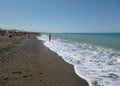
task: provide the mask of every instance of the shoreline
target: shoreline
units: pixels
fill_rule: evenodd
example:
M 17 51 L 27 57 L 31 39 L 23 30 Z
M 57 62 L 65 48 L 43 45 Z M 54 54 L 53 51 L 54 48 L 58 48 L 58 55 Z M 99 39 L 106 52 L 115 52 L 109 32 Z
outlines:
M 43 44 L 43 42 L 42 42 L 42 46 L 43 46 L 45 50 L 50 52 L 52 54 L 58 57 L 59 57 L 59 58 L 63 63 L 64 64 L 68 67 L 66 68 L 69 68 L 70 71 L 71 69 L 72 75 L 73 73 L 76 78 L 79 78 L 80 81 L 84 81 L 82 82 L 86 84 L 84 85 L 83 83 L 82 86 L 89 86 L 87 81 L 85 79 L 78 75 L 76 73 L 73 65 L 67 62 L 60 56 L 55 52 L 51 50 L 46 46 Z M 37 39 L 40 41 L 42 41 L 42 40 Z M 81 86 L 81 85 L 80 84 L 80 86 Z
M 26 39 L 13 50 L 8 54 L 9 59 L 3 63 L 0 63 L 1 64 L 0 75 L 1 73 L 0 80 L 0 85 L 4 85 L 5 86 L 9 85 L 25 86 L 88 86 L 88 85 L 87 81 L 81 78 L 76 74 L 75 73 L 73 66 L 65 62 L 62 58 L 45 46 L 43 45 L 42 41 L 41 41 L 36 38 L 32 38 L 30 39 Z
M 75 72 L 74 65 L 71 64 L 67 62 L 60 56 L 58 54 L 50 49 L 42 43 L 42 44 L 45 49 L 45 50 L 49 50 L 52 54 L 56 55 L 57 57 L 59 57 L 60 60 L 62 60 L 64 62 L 64 64 L 66 64 L 70 71 L 71 70 L 71 72 L 78 78 L 80 78 L 80 80 L 83 80 L 85 83 L 87 83 L 87 85 L 85 85 L 85 86 L 89 86 L 89 85 L 86 79 L 84 79 L 83 77 L 80 76 Z M 83 84 L 82 86 L 84 86 Z M 81 86 L 81 85 L 80 86 Z
M 60 60 L 62 60 L 64 62 L 64 64 L 66 64 L 70 68 L 69 70 L 71 70 L 73 74 L 75 74 L 77 78 L 77 77 L 85 81 L 85 84 L 87 82 L 87 85 L 85 85 L 85 86 L 89 86 L 89 84 L 88 81 L 83 76 L 77 74 L 77 72 L 75 71 L 74 65 L 71 64 L 65 61 L 62 57 L 62 56 L 59 56 L 58 54 L 50 49 L 48 47 L 44 45 L 43 41 L 42 44 L 45 50 L 49 50 L 52 54 L 55 54 L 57 57 L 59 57 Z M 41 41 L 43 40 L 37 39 Z M 83 86 L 84 86 L 84 85 Z

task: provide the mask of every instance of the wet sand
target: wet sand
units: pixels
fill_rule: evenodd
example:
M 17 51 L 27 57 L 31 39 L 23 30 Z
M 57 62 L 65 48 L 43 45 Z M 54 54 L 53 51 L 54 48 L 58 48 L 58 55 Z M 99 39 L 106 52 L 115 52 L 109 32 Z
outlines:
M 4 52 L 0 53 L 1 57 L 0 66 L 0 86 L 88 86 L 88 83 L 84 80 L 77 76 L 74 71 L 72 66 L 65 62 L 55 53 L 54 53 L 48 49 L 48 48 L 43 45 L 42 41 L 41 41 L 36 38 L 32 38 L 28 39 L 25 39 L 20 42 L 13 47 L 11 47 L 11 49 L 7 51 L 2 51 Z

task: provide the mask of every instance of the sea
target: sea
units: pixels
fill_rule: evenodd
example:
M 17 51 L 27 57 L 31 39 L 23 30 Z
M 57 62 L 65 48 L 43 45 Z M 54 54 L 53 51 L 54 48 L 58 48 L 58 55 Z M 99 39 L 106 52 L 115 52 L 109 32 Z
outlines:
M 74 70 L 77 75 L 84 79 L 88 82 L 89 86 L 120 86 L 120 33 L 52 33 L 52 39 L 49 43 L 48 39 L 48 35 L 50 34 L 44 33 L 40 35 L 42 36 L 36 37 L 39 39 L 44 41 L 44 45 L 48 47 L 51 50 L 55 52 L 60 56 L 61 56 L 63 60 L 74 66 Z

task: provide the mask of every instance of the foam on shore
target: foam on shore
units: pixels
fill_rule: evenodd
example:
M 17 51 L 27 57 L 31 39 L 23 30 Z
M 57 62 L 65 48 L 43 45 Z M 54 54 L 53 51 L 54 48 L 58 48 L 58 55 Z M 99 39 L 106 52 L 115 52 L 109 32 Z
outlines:
M 95 45 L 85 44 L 79 43 L 77 42 L 71 43 L 66 40 L 58 39 L 54 39 L 50 42 L 48 41 L 48 37 L 45 35 L 43 35 L 40 37 L 37 38 L 44 41 L 44 45 L 48 47 L 53 51 L 57 53 L 58 55 L 62 56 L 63 59 L 67 62 L 73 65 L 74 65 L 74 67 L 76 74 L 88 81 L 89 85 L 92 86 L 119 86 L 120 82 L 120 52 L 114 51 L 112 49 L 99 46 Z

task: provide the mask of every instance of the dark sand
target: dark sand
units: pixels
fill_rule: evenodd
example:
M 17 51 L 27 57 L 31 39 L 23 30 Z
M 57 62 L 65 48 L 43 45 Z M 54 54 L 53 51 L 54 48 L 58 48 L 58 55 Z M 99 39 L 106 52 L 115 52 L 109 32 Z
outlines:
M 0 86 L 88 86 L 88 83 L 84 80 L 77 76 L 74 72 L 73 67 L 65 62 L 56 54 L 51 51 L 42 44 L 42 42 L 35 38 L 30 38 L 32 39 L 26 39 L 23 41 L 18 43 L 8 51 L 2 51 L 4 52 L 0 53 L 1 57 L 0 68 Z M 0 41 L 1 43 L 3 42 L 1 41 Z M 1 55 L 2 54 L 4 55 Z

